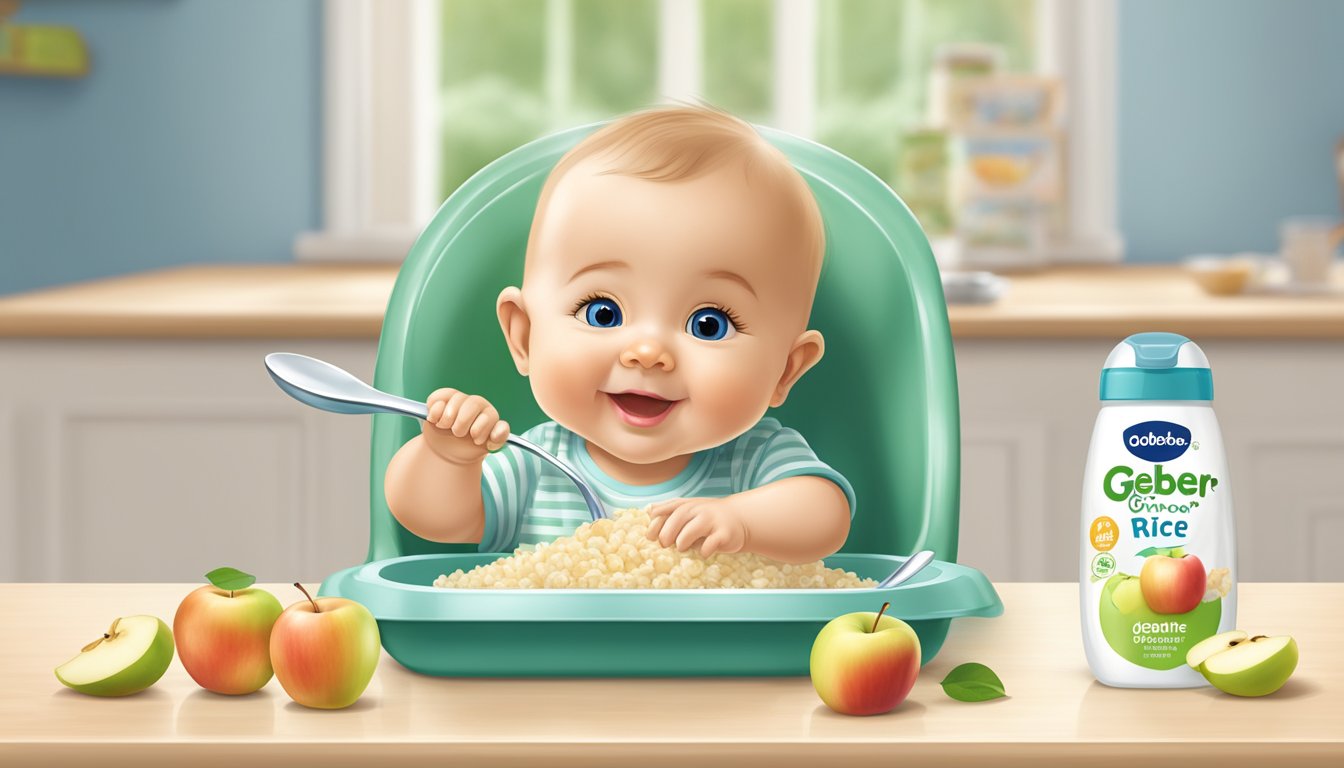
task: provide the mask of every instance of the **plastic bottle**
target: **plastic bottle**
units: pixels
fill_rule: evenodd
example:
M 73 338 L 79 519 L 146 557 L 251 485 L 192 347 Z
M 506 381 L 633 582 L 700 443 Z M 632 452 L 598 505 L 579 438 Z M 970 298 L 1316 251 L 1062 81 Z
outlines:
M 1184 663 L 1190 646 L 1212 635 L 1236 627 L 1236 551 L 1231 489 L 1220 430 L 1211 405 L 1213 388 L 1207 357 L 1195 343 L 1171 333 L 1140 333 L 1126 339 L 1112 350 L 1101 373 L 1100 394 L 1102 405 L 1094 429 L 1085 472 L 1082 504 L 1080 594 L 1083 645 L 1094 676 L 1108 686 L 1149 688 L 1192 687 L 1207 684 L 1203 677 Z

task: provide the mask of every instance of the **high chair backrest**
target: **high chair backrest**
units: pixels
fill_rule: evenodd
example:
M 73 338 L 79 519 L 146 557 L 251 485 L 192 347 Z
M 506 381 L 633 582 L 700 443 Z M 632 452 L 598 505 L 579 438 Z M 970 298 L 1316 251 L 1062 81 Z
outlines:
M 759 132 L 788 156 L 813 189 L 825 221 L 827 249 L 810 325 L 825 336 L 825 357 L 797 383 L 784 405 L 768 412 L 803 435 L 820 457 L 850 479 L 859 501 L 844 551 L 903 555 L 922 548 L 933 549 L 939 560 L 956 561 L 959 484 L 959 420 L 954 358 L 941 282 L 926 237 L 908 209 L 888 186 L 856 163 L 827 147 L 762 127 Z M 518 433 L 544 420 L 526 381 L 514 368 L 496 319 L 495 299 L 505 285 L 521 285 L 524 254 L 535 205 L 546 176 L 562 155 L 598 126 L 589 126 L 558 133 L 518 148 L 481 170 L 449 197 L 412 248 L 396 280 L 379 340 L 375 386 L 420 401 L 438 387 L 450 386 L 487 397 Z M 374 416 L 371 470 L 371 528 L 368 561 L 433 552 L 473 552 L 477 547 L 425 541 L 404 529 L 389 513 L 383 487 L 385 468 L 397 449 L 420 431 L 419 422 L 398 415 Z

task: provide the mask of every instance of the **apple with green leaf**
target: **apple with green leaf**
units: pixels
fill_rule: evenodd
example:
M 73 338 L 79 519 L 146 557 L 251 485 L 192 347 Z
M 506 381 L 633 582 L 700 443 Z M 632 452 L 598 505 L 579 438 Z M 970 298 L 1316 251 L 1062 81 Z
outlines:
M 111 697 L 124 696 L 140 692 L 157 682 L 167 670 L 173 657 L 173 636 L 167 625 L 155 616 L 139 615 L 115 619 L 106 633 L 84 647 L 78 655 L 55 669 L 55 675 L 62 684 L 78 692 L 96 696 Z
M 355 601 L 338 597 L 312 598 L 300 583 L 294 583 L 306 599 L 286 608 L 275 624 L 270 641 L 270 653 L 276 676 L 286 692 L 295 701 L 310 708 L 337 709 L 351 705 L 362 695 L 373 675 L 381 655 L 380 637 L 376 621 L 367 608 Z
M 181 602 L 174 619 L 174 631 L 179 656 L 188 673 L 201 687 L 216 693 L 234 695 L 248 694 L 262 688 L 273 676 L 269 650 L 270 634 L 282 608 L 277 598 L 267 591 L 252 587 L 256 577 L 228 567 L 213 570 L 205 576 L 211 583 L 192 592 Z
M 846 614 L 832 620 L 820 631 L 811 650 L 810 673 L 814 687 L 824 703 L 833 710 L 848 715 L 874 715 L 888 712 L 900 705 L 911 691 L 920 670 L 921 650 L 918 636 L 908 624 L 894 617 L 883 615 L 890 604 L 885 602 L 878 613 L 862 612 Z
M 1271 637 L 1262 635 L 1252 636 L 1242 630 L 1234 630 L 1209 637 L 1192 647 L 1186 657 L 1187 664 L 1201 673 L 1210 683 L 1223 692 L 1246 697 L 1257 697 L 1273 693 L 1283 686 L 1295 670 L 1299 657 L 1298 647 L 1294 639 L 1288 636 Z
M 1145 603 L 1153 612 L 1166 615 L 1187 613 L 1199 606 L 1205 594 L 1207 585 L 1207 572 L 1198 557 L 1184 553 L 1180 548 L 1161 551 L 1146 558 L 1140 572 L 1140 585 Z

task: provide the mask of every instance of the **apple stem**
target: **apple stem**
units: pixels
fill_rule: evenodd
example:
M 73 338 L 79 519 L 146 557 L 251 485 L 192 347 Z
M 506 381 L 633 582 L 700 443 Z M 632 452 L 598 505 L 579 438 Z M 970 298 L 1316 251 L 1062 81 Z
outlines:
M 881 609 L 877 615 L 874 622 L 872 630 L 870 630 L 870 634 L 871 633 L 875 632 L 882 616 L 889 606 L 890 602 L 884 602 L 884 603 Z
M 317 603 L 300 583 L 296 582 L 293 585 L 301 591 L 309 600 L 312 603 L 315 613 L 320 613 L 320 609 Z

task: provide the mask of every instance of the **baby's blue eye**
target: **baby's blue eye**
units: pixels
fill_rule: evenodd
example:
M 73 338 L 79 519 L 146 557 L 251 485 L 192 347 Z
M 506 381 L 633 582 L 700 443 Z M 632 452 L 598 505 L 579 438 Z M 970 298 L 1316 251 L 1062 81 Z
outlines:
M 716 308 L 705 308 L 694 311 L 688 320 L 686 331 L 697 339 L 716 341 L 728 338 L 735 334 L 736 330 L 732 322 L 725 312 Z
M 622 315 L 619 306 L 613 301 L 609 299 L 596 299 L 589 302 L 582 307 L 579 314 L 587 325 L 603 328 L 616 327 L 622 325 Z

